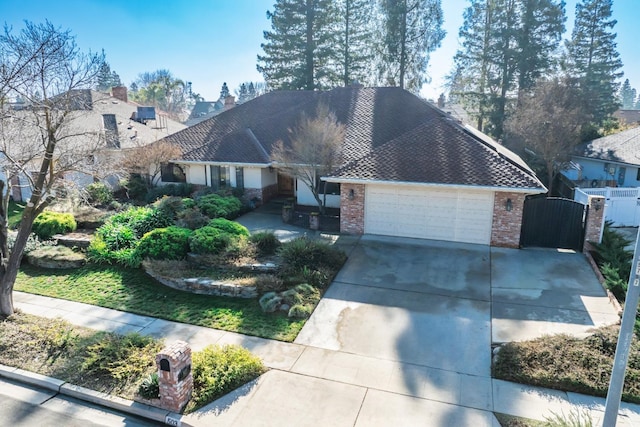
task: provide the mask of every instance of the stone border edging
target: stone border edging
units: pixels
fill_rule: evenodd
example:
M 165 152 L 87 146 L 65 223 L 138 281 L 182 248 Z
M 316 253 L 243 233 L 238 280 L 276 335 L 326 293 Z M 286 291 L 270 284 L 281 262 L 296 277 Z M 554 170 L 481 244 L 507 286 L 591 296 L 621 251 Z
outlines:
M 237 285 L 221 281 L 204 278 L 169 278 L 158 274 L 151 269 L 143 268 L 148 275 L 162 284 L 171 288 L 183 291 L 187 291 L 196 294 L 229 297 L 248 298 L 258 298 L 258 293 L 257 286 L 249 286 Z
M 141 403 L 78 386 L 58 379 L 46 376 L 21 369 L 0 364 L 0 377 L 37 387 L 59 394 L 72 397 L 108 408 L 172 426 L 176 426 L 191 427 L 191 425 L 185 422 L 182 415 L 177 413 L 165 410 Z

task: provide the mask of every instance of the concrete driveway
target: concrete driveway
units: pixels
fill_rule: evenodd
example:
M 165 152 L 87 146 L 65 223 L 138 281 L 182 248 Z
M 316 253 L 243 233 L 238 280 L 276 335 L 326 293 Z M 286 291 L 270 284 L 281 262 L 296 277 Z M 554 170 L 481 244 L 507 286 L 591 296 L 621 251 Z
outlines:
M 529 339 L 546 334 L 563 332 L 581 334 L 594 327 L 617 322 L 618 316 L 583 255 L 564 251 L 540 249 L 514 250 L 477 245 L 421 240 L 365 236 L 360 241 L 298 337 L 296 343 L 314 347 L 476 376 L 490 377 L 491 343 Z

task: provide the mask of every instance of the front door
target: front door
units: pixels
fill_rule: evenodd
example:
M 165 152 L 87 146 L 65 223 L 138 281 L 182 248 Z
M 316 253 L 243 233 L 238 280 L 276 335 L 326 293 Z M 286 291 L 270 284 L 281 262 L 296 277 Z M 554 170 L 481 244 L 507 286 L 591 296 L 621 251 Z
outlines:
M 294 182 L 293 177 L 278 172 L 277 178 L 278 186 L 278 195 L 293 196 L 294 194 Z

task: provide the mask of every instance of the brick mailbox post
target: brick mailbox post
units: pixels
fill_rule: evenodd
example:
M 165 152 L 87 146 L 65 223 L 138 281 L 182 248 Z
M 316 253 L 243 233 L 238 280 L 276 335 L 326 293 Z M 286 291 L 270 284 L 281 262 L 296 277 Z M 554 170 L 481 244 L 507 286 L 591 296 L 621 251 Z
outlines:
M 156 356 L 156 363 L 158 370 L 160 405 L 164 408 L 176 412 L 181 412 L 192 396 L 193 380 L 191 369 L 192 362 L 191 355 L 191 349 L 186 342 L 180 341 L 176 341 L 161 350 Z

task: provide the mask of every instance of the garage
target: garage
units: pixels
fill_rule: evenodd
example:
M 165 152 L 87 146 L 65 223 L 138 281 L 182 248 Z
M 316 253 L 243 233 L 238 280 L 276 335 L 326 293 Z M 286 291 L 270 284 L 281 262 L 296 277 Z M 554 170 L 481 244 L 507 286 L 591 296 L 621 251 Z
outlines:
M 365 190 L 364 233 L 373 234 L 483 244 L 490 244 L 493 213 L 493 192 L 485 191 L 474 191 L 455 189 L 430 189 L 422 187 L 367 185 Z

